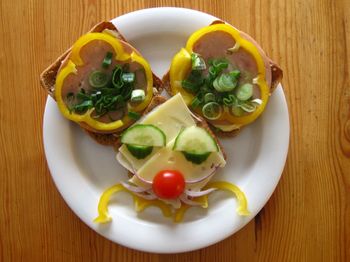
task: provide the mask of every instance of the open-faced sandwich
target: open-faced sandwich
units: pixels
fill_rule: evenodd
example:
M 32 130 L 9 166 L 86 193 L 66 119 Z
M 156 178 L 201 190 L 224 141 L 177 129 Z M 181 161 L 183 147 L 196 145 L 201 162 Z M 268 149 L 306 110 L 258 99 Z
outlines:
M 122 190 L 129 192 L 134 196 L 137 211 L 142 211 L 146 206 L 155 205 L 161 208 L 165 216 L 172 216 L 176 222 L 181 221 L 184 213 L 190 206 L 200 206 L 204 208 L 208 206 L 207 196 L 212 192 L 218 189 L 228 190 L 238 196 L 239 202 L 238 214 L 243 215 L 249 214 L 244 194 L 233 184 L 226 182 L 209 182 L 219 168 L 223 168 L 226 164 L 225 155 L 219 142 L 209 128 L 205 120 L 193 114 L 186 105 L 180 93 L 159 105 L 132 126 L 123 132 L 121 140 L 122 144 L 117 155 L 118 162 L 126 168 L 131 176 L 129 179 L 106 190 L 102 196 L 99 205 L 99 215 L 94 222 L 104 223 L 110 221 L 107 211 L 108 202 L 111 195 Z
M 173 58 L 169 72 L 163 78 L 164 85 L 170 95 L 181 93 L 190 109 L 202 116 L 209 122 L 213 130 L 219 134 L 229 135 L 233 134 L 242 127 L 253 122 L 264 111 L 270 95 L 282 77 L 282 71 L 272 60 L 268 58 L 260 46 L 248 35 L 227 24 L 220 21 L 216 21 L 210 25 L 200 29 L 190 36 L 185 46 Z
M 140 53 L 123 38 L 112 23 L 106 22 L 100 23 L 89 32 L 81 37 L 53 64 L 41 74 L 41 84 L 56 101 L 59 108 L 64 117 L 77 123 L 97 141 L 102 144 L 115 146 L 118 150 L 116 159 L 125 169 L 125 180 L 107 189 L 101 196 L 98 207 L 97 223 L 105 223 L 111 220 L 108 214 L 108 205 L 111 195 L 121 191 L 129 192 L 134 198 L 136 211 L 141 211 L 152 205 L 158 206 L 165 216 L 173 216 L 175 222 L 179 222 L 188 208 L 193 206 L 208 207 L 208 195 L 219 189 L 230 191 L 238 198 L 238 215 L 248 215 L 247 201 L 244 194 L 237 186 L 225 181 L 211 180 L 219 169 L 226 165 L 226 157 L 220 144 L 214 133 L 229 135 L 233 134 L 242 127 L 252 122 L 264 111 L 270 95 L 283 75 L 281 69 L 267 57 L 259 45 L 248 35 L 221 21 L 216 22 L 193 33 L 189 38 L 186 45 L 173 58 L 169 72 L 163 77 L 165 88 L 172 97 L 168 100 L 160 95 L 162 83 L 152 72 L 150 66 Z
M 41 74 L 40 79 L 42 85 L 56 101 L 59 108 L 64 117 L 77 123 L 93 137 L 97 142 L 107 145 L 118 145 L 120 133 L 142 116 L 143 113 L 151 103 L 153 97 L 161 91 L 161 82 L 152 72 L 149 64 L 136 49 L 125 40 L 111 22 L 102 22 L 94 27 L 90 32 L 80 37 L 72 46 Z

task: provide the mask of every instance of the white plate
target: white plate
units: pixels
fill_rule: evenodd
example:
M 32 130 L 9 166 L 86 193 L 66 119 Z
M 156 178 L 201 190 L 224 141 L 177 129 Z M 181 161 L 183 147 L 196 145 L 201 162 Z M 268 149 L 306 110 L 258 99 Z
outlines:
M 236 232 L 251 220 L 265 204 L 273 192 L 281 176 L 287 155 L 289 140 L 289 122 L 287 106 L 282 88 L 279 86 L 273 94 L 263 115 L 253 124 L 246 128 L 235 138 L 223 140 L 223 145 L 228 157 L 227 166 L 216 175 L 216 179 L 231 181 L 240 187 L 246 194 L 251 215 L 247 217 L 239 217 L 235 211 L 237 205 L 236 200 L 227 194 L 218 192 L 210 197 L 209 209 L 193 208 L 187 212 L 183 223 L 175 224 L 169 219 L 163 217 L 158 209 L 152 207 L 139 214 L 134 211 L 131 197 L 126 193 L 121 193 L 114 198 L 109 210 L 113 220 L 109 225 L 97 225 L 92 222 L 97 215 L 97 207 L 100 195 L 108 187 L 127 178 L 125 170 L 117 163 L 113 149 L 98 145 L 93 141 L 75 124 L 64 119 L 60 114 L 54 101 L 48 97 L 44 118 L 44 144 L 47 161 L 54 181 L 62 196 L 73 211 L 92 229 L 112 241 L 128 247 L 149 252 L 166 253 L 183 252 L 202 248 L 222 240 Z M 172 56 L 184 45 L 189 35 L 199 28 L 207 25 L 217 18 L 207 14 L 187 9 L 173 8 L 155 8 L 133 12 L 114 19 L 113 22 L 121 32 L 147 59 L 158 76 L 162 76 L 168 69 Z

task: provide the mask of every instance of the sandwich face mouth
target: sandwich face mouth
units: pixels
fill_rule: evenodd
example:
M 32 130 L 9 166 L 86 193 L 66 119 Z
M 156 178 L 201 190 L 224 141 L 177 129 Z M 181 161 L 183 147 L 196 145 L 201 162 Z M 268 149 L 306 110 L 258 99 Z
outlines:
M 187 104 L 192 110 L 206 119 L 209 123 L 223 131 L 231 131 L 230 128 L 235 129 L 253 122 L 264 110 L 269 98 L 271 82 L 271 70 L 268 59 L 259 47 L 242 33 L 230 25 L 222 23 L 216 23 L 198 30 L 190 36 L 185 47 L 180 50 L 173 58 L 169 73 L 170 88 L 173 94 L 181 93 Z
M 90 130 L 98 132 L 112 132 L 129 125 L 140 117 L 140 113 L 147 107 L 153 96 L 153 76 L 148 62 L 142 57 L 129 45 L 105 32 L 100 33 L 89 33 L 81 37 L 73 46 L 71 51 L 63 62 L 57 74 L 55 90 L 55 96 L 59 109 L 66 118 L 82 124 Z

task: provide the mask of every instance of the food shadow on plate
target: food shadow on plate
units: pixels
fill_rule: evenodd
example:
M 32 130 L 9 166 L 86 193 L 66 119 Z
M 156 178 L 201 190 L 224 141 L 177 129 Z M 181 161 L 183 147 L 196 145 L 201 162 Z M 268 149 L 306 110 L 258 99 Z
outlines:
M 122 180 L 125 181 L 128 179 L 127 172 L 123 167 L 121 167 L 115 158 L 116 153 L 112 147 L 104 146 L 98 144 L 94 141 L 77 126 L 71 123 L 71 131 L 72 133 L 71 140 L 74 159 L 81 171 L 81 175 L 87 178 L 93 186 L 97 187 L 101 192 L 113 185 Z

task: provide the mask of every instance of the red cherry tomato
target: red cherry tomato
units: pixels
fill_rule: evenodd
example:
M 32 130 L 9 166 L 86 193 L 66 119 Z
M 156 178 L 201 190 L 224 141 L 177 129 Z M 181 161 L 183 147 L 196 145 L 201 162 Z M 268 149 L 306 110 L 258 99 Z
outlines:
M 176 198 L 181 195 L 184 190 L 185 186 L 185 181 L 183 176 L 179 171 L 173 170 L 164 170 L 162 171 L 161 171 L 154 177 L 152 186 L 153 188 L 154 193 L 160 198 L 167 199 L 172 199 Z

